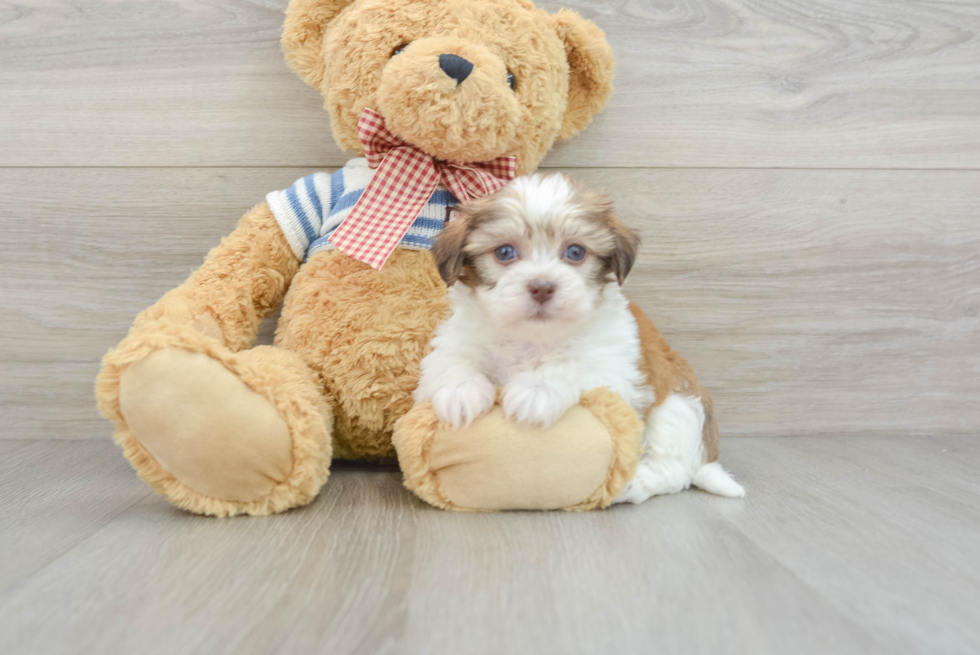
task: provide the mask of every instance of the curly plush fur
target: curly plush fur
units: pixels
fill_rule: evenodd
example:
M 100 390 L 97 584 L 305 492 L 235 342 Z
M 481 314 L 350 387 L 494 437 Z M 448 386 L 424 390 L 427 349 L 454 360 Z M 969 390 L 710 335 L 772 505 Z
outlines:
M 181 286 L 165 295 L 159 302 L 139 315 L 125 340 L 104 358 L 96 389 L 99 411 L 116 423 L 115 438 L 138 473 L 149 485 L 176 505 L 194 512 L 222 516 L 246 513 L 256 515 L 272 513 L 310 502 L 327 478 L 331 451 L 327 428 L 331 414 L 315 384 L 312 373 L 295 354 L 270 348 L 244 350 L 254 339 L 260 322 L 278 305 L 298 267 L 277 223 L 264 204 L 245 215 L 235 232 L 209 253 L 206 263 Z M 288 451 L 289 470 L 257 497 L 216 497 L 214 490 L 197 488 L 168 471 L 132 430 L 124 412 L 126 376 L 139 373 L 135 366 L 148 361 L 154 354 L 191 353 L 205 355 L 242 381 L 248 390 L 269 402 L 289 428 L 292 444 Z M 171 390 L 156 386 L 129 412 L 139 417 L 180 416 L 187 406 L 170 406 Z M 229 441 L 238 441 L 239 435 L 200 434 L 219 450 Z M 200 450 L 201 443 L 183 449 L 189 456 Z M 218 404 L 214 398 L 201 398 L 201 402 Z M 182 388 L 193 381 L 189 379 L 175 385 Z
M 201 268 L 139 316 L 125 341 L 105 357 L 96 392 L 101 412 L 116 423 L 116 437 L 139 474 L 169 501 L 193 512 L 220 515 L 273 513 L 311 501 L 327 478 L 330 457 L 379 458 L 395 455 L 390 436 L 397 420 L 410 410 L 421 359 L 437 322 L 447 313 L 446 290 L 428 252 L 397 250 L 380 273 L 338 252 L 318 253 L 302 265 L 291 250 L 267 205 L 259 205 L 244 216 L 237 229 L 209 254 Z M 291 0 L 281 42 L 287 60 L 300 77 L 322 93 L 337 143 L 360 153 L 356 123 L 365 106 L 380 110 L 392 130 L 436 158 L 480 161 L 512 154 L 521 173 L 531 172 L 554 143 L 583 130 L 611 93 L 613 57 L 600 29 L 570 11 L 550 16 L 526 0 Z M 466 57 L 475 65 L 471 81 L 458 85 L 439 69 L 439 53 Z M 274 347 L 249 350 L 261 321 L 285 301 Z M 239 413 L 254 412 L 254 422 Z
M 382 458 L 396 455 L 389 439 L 395 422 L 413 406 L 412 394 L 419 376 L 419 366 L 436 326 L 448 313 L 446 290 L 429 252 L 397 249 L 380 272 L 335 250 L 313 255 L 295 278 L 283 308 L 275 345 L 296 352 L 309 364 L 336 418 L 334 438 L 339 458 Z
M 441 0 L 292 0 L 282 38 L 287 60 L 300 77 L 323 94 L 336 142 L 346 149 L 361 153 L 356 124 L 365 106 L 380 110 L 391 130 L 435 157 L 463 161 L 486 161 L 503 154 L 516 156 L 518 175 L 533 171 L 556 140 L 565 140 L 580 132 L 603 107 L 612 91 L 614 56 L 601 30 L 572 11 L 560 11 L 552 17 L 526 0 L 477 0 L 459 3 Z M 437 54 L 457 54 L 477 64 L 471 80 L 458 87 L 439 70 Z M 508 69 L 517 81 L 513 92 L 505 84 Z M 392 53 L 407 45 L 395 58 Z

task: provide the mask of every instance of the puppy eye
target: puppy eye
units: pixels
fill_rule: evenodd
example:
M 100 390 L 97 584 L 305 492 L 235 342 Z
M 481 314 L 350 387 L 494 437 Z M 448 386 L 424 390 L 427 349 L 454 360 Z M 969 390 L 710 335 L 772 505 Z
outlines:
M 408 47 L 409 43 L 404 43 L 400 45 L 392 52 L 391 57 L 393 57 L 396 55 L 400 54 Z
M 512 90 L 516 90 L 516 86 L 517 82 L 516 76 L 508 69 L 506 79 L 508 84 Z
M 495 249 L 495 256 L 498 261 L 503 262 L 512 261 L 517 255 L 516 249 L 510 245 L 503 245 Z
M 585 258 L 587 250 L 583 246 L 576 244 L 568 246 L 565 252 L 565 256 L 569 261 L 580 262 Z

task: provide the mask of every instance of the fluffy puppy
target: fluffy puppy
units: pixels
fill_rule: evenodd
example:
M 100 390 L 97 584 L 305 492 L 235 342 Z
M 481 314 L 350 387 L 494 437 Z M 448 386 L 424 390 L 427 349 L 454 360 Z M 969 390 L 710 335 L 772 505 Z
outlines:
M 645 420 L 644 455 L 633 478 L 617 502 L 641 502 L 653 495 L 676 492 L 694 485 L 721 496 L 744 496 L 744 491 L 717 463 L 717 432 L 710 401 L 690 367 L 669 347 L 646 317 L 627 301 L 620 288 L 636 259 L 638 236 L 615 216 L 608 197 L 582 190 L 562 175 L 536 175 L 519 178 L 499 192 L 461 207 L 461 217 L 447 225 L 432 251 L 449 291 L 452 314 L 437 330 L 430 354 L 423 359 L 415 402 L 431 401 L 440 420 L 462 428 L 494 406 L 497 386 L 503 388 L 500 402 L 506 417 L 543 428 L 552 424 L 588 390 L 605 386 L 621 395 Z

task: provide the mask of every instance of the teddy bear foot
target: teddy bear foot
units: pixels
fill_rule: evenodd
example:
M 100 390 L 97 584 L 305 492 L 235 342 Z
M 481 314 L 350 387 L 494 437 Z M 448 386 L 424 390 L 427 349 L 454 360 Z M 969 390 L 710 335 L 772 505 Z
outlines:
M 274 486 L 287 478 L 292 468 L 291 440 L 288 427 L 269 402 L 254 392 L 220 363 L 204 354 L 170 349 L 155 352 L 145 359 L 130 366 L 122 378 L 120 400 L 122 412 L 133 434 L 163 467 L 189 487 L 205 495 L 227 501 L 248 502 L 267 494 Z
M 430 403 L 419 404 L 396 424 L 393 440 L 405 478 L 405 486 L 428 503 L 444 509 L 482 511 L 516 509 L 563 510 L 585 510 L 609 506 L 634 474 L 640 456 L 643 425 L 635 411 L 618 395 L 606 389 L 596 389 L 583 394 L 578 405 L 572 407 L 553 425 L 542 430 L 506 419 L 500 406 L 496 406 L 465 428 L 458 430 L 440 422 Z
M 328 429 L 329 411 L 315 386 L 311 372 L 293 353 L 266 346 L 236 354 L 217 347 L 213 352 L 197 352 L 176 348 L 163 348 L 125 366 L 118 376 L 119 424 L 116 437 L 139 475 L 172 503 L 193 512 L 221 516 L 240 514 L 264 515 L 309 503 L 327 478 L 331 451 Z

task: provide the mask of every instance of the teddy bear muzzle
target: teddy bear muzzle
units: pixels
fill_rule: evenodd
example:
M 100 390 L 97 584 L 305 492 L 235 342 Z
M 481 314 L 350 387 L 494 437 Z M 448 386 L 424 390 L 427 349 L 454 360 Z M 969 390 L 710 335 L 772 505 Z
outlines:
M 438 159 L 463 162 L 483 162 L 508 154 L 514 145 L 520 120 L 521 109 L 516 90 L 510 86 L 506 63 L 482 46 L 449 37 L 433 37 L 415 41 L 392 57 L 383 70 L 377 94 L 379 112 L 384 116 L 387 127 L 402 138 Z

